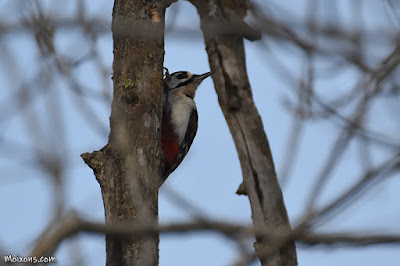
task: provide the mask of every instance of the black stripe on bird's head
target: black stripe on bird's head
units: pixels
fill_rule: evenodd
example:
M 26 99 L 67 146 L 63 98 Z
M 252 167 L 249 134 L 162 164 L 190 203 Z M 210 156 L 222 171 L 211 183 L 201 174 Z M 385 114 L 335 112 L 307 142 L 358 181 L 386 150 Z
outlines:
M 165 82 L 166 84 L 169 89 L 170 90 L 178 88 L 192 83 L 198 86 L 201 82 L 212 74 L 212 72 L 208 72 L 200 75 L 193 74 L 189 72 L 185 71 L 177 71 L 179 72 L 175 72 L 168 76 L 168 80 L 166 77 Z

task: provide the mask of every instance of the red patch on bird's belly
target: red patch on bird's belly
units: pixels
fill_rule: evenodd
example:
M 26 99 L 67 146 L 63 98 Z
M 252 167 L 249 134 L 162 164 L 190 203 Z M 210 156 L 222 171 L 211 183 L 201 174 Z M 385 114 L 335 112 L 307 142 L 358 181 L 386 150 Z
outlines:
M 164 153 L 165 159 L 168 166 L 171 166 L 175 161 L 178 155 L 179 149 L 179 145 L 177 142 L 173 141 L 164 141 L 163 143 L 162 141 L 162 146 Z
M 165 115 L 164 116 L 162 126 L 162 138 L 161 136 L 162 147 L 167 165 L 170 166 L 174 163 L 178 155 L 179 150 L 179 146 L 176 135 L 169 120 L 167 119 Z

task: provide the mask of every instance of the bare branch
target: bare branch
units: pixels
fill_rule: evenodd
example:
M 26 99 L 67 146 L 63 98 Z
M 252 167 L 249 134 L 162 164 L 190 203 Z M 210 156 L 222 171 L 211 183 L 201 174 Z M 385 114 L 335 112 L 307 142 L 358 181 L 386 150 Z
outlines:
M 53 232 L 36 244 L 34 249 L 30 255 L 39 257 L 53 254 L 57 249 L 61 242 L 79 233 L 104 234 L 124 239 L 137 238 L 147 238 L 158 233 L 167 234 L 185 234 L 199 232 L 212 232 L 221 234 L 225 236 L 250 236 L 255 235 L 264 239 L 271 245 L 286 239 L 293 239 L 302 244 L 307 245 L 334 245 L 338 246 L 343 245 L 362 246 L 393 243 L 400 244 L 400 235 L 389 234 L 349 233 L 332 233 L 328 234 L 314 233 L 286 233 L 268 230 L 256 230 L 251 226 L 207 220 L 187 223 L 174 223 L 162 225 L 122 223 L 109 225 L 85 221 L 75 214 L 71 214 L 64 217 L 61 224 L 59 224 Z
M 236 146 L 240 161 L 243 175 L 243 184 L 238 188 L 238 193 L 245 194 L 249 197 L 252 211 L 253 224 L 257 230 L 266 229 L 286 232 L 291 230 L 281 190 L 277 178 L 271 152 L 261 119 L 253 101 L 251 89 L 247 74 L 243 40 L 243 36 L 232 35 L 214 31 L 214 25 L 220 23 L 234 24 L 238 21 L 243 19 L 247 11 L 247 1 L 229 1 L 219 2 L 210 0 L 208 1 L 191 1 L 196 7 L 200 15 L 201 23 L 211 68 L 215 72 L 213 79 L 221 108 L 224 114 Z M 270 247 L 263 237 L 258 237 L 255 248 L 262 265 L 276 266 L 281 265 L 297 265 L 297 260 L 295 244 L 291 239 L 286 239 L 281 242 L 267 256 L 265 250 Z

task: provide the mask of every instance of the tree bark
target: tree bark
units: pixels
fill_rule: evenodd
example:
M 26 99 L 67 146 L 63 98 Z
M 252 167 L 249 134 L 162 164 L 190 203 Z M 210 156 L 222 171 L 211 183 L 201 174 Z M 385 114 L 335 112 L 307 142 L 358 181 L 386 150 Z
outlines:
M 162 1 L 116 0 L 114 4 L 112 26 L 114 45 L 113 79 L 114 89 L 110 125 L 111 129 L 108 144 L 99 151 L 81 154 L 86 164 L 92 168 L 101 187 L 105 211 L 105 220 L 108 225 L 117 223 L 158 224 L 158 190 L 162 169 L 161 132 L 160 127 L 162 118 L 163 98 L 163 71 L 165 12 L 166 7 Z M 159 236 L 155 234 L 146 238 L 124 238 L 106 235 L 107 265 L 158 265 L 158 252 Z
M 281 190 L 278 181 L 271 152 L 261 119 L 253 101 L 251 88 L 248 80 L 245 57 L 243 37 L 253 40 L 257 40 L 260 36 L 243 21 L 247 11 L 247 0 L 229 0 L 213 1 L 191 0 L 200 14 L 201 26 L 204 36 L 211 70 L 215 71 L 213 79 L 219 102 L 233 137 L 239 157 L 243 176 L 243 182 L 237 193 L 247 195 L 251 205 L 253 224 L 256 229 L 272 230 L 276 232 L 287 232 L 291 230 L 289 221 Z M 287 239 L 279 243 L 260 238 L 256 238 L 255 249 L 262 265 L 275 266 L 286 266 L 297 265 L 297 258 L 295 244 L 292 239 Z

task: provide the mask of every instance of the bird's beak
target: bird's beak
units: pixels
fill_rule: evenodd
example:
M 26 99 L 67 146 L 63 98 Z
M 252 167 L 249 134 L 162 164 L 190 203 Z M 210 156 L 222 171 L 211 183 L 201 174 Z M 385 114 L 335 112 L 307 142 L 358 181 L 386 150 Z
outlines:
M 215 72 L 211 71 L 200 75 L 193 75 L 193 77 L 194 81 L 199 82 L 199 83 L 214 73 Z

